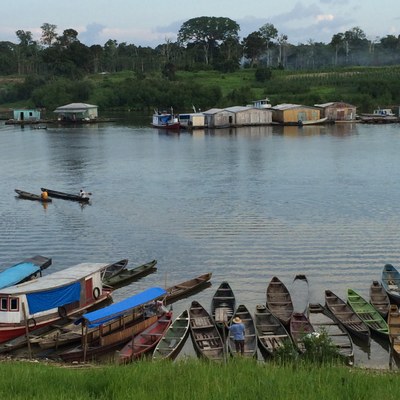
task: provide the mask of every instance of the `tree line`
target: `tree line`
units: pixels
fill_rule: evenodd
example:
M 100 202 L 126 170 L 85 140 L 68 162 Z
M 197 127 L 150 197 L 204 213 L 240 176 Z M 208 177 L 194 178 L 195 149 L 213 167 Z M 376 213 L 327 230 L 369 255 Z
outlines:
M 177 71 L 190 71 L 215 70 L 224 73 L 233 72 L 245 67 L 256 70 L 256 79 L 260 81 L 270 79 L 272 69 L 288 70 L 320 70 L 326 68 L 338 68 L 354 66 L 376 66 L 400 64 L 400 36 L 389 35 L 369 41 L 365 32 L 359 26 L 333 35 L 329 44 L 310 40 L 306 43 L 291 44 L 287 35 L 278 31 L 273 24 L 267 23 L 244 38 L 239 37 L 240 26 L 233 20 L 223 17 L 197 17 L 184 22 L 179 29 L 176 43 L 168 40 L 154 48 L 135 45 L 110 39 L 103 45 L 85 46 L 78 38 L 78 31 L 68 28 L 58 35 L 56 24 L 44 23 L 41 27 L 41 38 L 34 41 L 31 31 L 16 30 L 17 43 L 0 41 L 0 75 L 16 75 L 26 78 L 22 84 L 0 89 L 0 102 L 10 102 L 32 97 L 37 106 L 49 106 L 49 96 L 58 96 L 57 103 L 70 97 L 84 101 L 91 94 L 91 83 L 83 79 L 90 74 L 104 74 L 125 71 L 133 72 L 131 79 L 123 85 L 137 89 L 138 83 L 150 77 L 164 78 L 166 82 L 175 82 Z M 99 99 L 100 103 L 117 105 L 126 102 L 126 97 L 133 97 L 122 86 L 118 95 L 115 87 L 103 91 L 110 99 Z M 165 90 L 165 86 L 159 90 L 153 81 L 143 89 L 143 93 Z M 204 97 L 222 98 L 216 87 L 212 93 L 203 93 Z M 150 102 L 143 95 L 133 103 L 144 104 Z M 203 102 L 200 95 L 199 103 Z

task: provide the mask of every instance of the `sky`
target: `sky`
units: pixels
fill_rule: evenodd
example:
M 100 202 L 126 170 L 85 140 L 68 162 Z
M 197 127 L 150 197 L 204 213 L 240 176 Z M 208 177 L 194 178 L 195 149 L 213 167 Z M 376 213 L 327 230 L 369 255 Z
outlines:
M 240 25 L 239 35 L 241 39 L 268 23 L 273 24 L 280 34 L 288 35 L 288 42 L 295 45 L 311 41 L 329 43 L 333 35 L 357 27 L 361 28 L 369 40 L 377 41 L 384 36 L 400 34 L 400 11 L 399 0 L 262 0 L 173 0 L 70 0 L 66 1 L 42 0 L 2 0 L 0 34 L 0 41 L 18 42 L 16 30 L 31 31 L 35 40 L 40 40 L 42 23 L 56 24 L 58 35 L 66 29 L 73 29 L 77 31 L 79 40 L 89 46 L 95 44 L 103 45 L 110 39 L 123 43 L 154 47 L 167 41 L 176 41 L 177 34 L 182 24 L 192 18 L 204 16 L 229 18 Z

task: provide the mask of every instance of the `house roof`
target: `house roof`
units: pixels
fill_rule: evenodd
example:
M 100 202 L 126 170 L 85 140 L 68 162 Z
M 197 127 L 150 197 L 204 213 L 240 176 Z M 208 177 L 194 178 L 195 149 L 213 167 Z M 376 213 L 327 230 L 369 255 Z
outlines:
M 284 103 L 282 104 L 276 105 L 271 108 L 274 110 L 279 110 L 277 111 L 283 110 L 281 111 L 287 110 L 299 108 L 302 108 L 315 109 L 316 107 L 302 105 L 286 103 Z
M 90 109 L 97 109 L 98 107 L 99 106 L 83 103 L 72 103 L 59 107 L 54 110 L 55 113 L 68 112 L 82 112 L 86 111 Z
M 208 110 L 203 112 L 203 114 L 215 114 L 224 110 L 220 109 L 221 108 L 212 108 Z
M 350 108 L 348 107 L 355 108 L 357 107 L 348 103 L 342 102 L 327 102 L 329 103 L 318 104 L 314 104 L 315 108 L 316 107 L 324 108 L 332 106 L 341 107 L 341 108 L 345 107 Z

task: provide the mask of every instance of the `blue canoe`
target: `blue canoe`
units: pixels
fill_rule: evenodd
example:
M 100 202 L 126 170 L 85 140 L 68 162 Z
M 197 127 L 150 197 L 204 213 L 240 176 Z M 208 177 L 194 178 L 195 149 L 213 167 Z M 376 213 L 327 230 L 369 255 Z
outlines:
M 39 255 L 27 259 L 19 263 L 9 267 L 4 270 L 0 272 L 0 289 L 18 284 L 26 281 L 38 276 L 41 276 L 41 271 L 46 268 L 50 266 L 52 262 L 51 258 L 47 258 Z

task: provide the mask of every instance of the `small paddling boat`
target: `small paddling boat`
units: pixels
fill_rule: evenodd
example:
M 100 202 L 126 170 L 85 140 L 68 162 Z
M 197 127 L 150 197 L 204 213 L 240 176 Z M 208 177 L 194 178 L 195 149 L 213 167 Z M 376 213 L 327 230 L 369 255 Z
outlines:
M 398 270 L 391 264 L 386 264 L 383 269 L 382 274 L 382 284 L 392 302 L 396 304 L 400 304 L 400 274 Z
M 15 189 L 15 191 L 18 195 L 20 198 L 30 200 L 39 201 L 44 203 L 51 202 L 52 202 L 52 199 L 50 198 L 43 198 L 39 195 L 31 193 L 17 189 Z
M 292 337 L 294 343 L 297 347 L 300 353 L 304 353 L 306 350 L 306 348 L 303 340 L 305 336 L 314 333 L 315 331 L 310 321 L 307 316 L 303 313 L 298 313 L 294 312 L 290 320 L 290 333 Z
M 49 197 L 62 199 L 67 200 L 80 202 L 84 203 L 88 203 L 90 201 L 89 197 L 81 197 L 80 195 L 76 194 L 71 194 L 53 190 L 45 188 L 41 188 L 41 191 L 45 191 L 47 192 Z
M 386 320 L 389 312 L 390 306 L 390 301 L 389 297 L 387 293 L 380 282 L 374 280 L 371 285 L 369 295 L 370 293 L 370 302 L 375 308 L 382 316 Z
M 223 323 L 224 315 L 226 319 L 225 321 L 228 325 L 233 317 L 236 305 L 236 300 L 232 289 L 228 282 L 224 281 L 220 285 L 217 289 L 212 299 L 211 306 L 211 315 L 216 323 L 217 327 L 221 329 L 224 327 Z
M 400 315 L 398 305 L 392 304 L 389 311 L 388 317 L 389 335 L 392 351 L 395 356 L 400 357 Z
M 270 282 L 267 288 L 266 295 L 266 304 L 268 308 L 274 315 L 278 317 L 281 322 L 288 327 L 294 308 L 291 296 L 287 288 L 279 278 L 273 277 Z
M 298 274 L 294 278 L 290 292 L 291 292 L 291 297 L 293 304 L 293 311 L 301 313 L 308 315 L 309 293 L 309 285 L 307 277 L 303 274 Z

